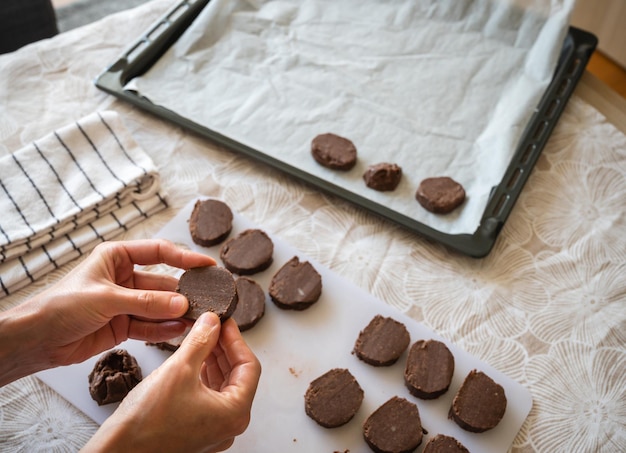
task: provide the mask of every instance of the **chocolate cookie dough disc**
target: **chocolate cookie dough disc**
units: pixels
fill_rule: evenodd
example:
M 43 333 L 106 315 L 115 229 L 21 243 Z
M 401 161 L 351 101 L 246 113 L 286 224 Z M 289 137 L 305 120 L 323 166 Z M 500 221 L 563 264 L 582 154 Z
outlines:
M 150 346 L 155 346 L 160 349 L 166 351 L 175 352 L 180 346 L 191 329 L 191 327 L 188 327 L 183 334 L 170 340 L 162 342 L 158 342 L 154 343 L 148 342 L 147 344 Z
M 416 405 L 403 398 L 395 396 L 381 406 L 367 418 L 363 426 L 364 439 L 373 451 L 377 453 L 411 453 L 422 443 L 423 433 L 419 412 Z
M 402 169 L 397 164 L 391 163 L 380 163 L 371 166 L 367 169 L 363 176 L 366 185 L 374 190 L 383 191 L 394 191 L 400 182 L 402 175 Z
M 410 392 L 415 396 L 422 399 L 434 399 L 445 393 L 448 389 L 451 382 L 454 371 L 454 357 L 444 343 L 434 340 L 421 340 L 414 343 L 409 350 L 404 376 L 406 385 Z
M 258 229 L 249 229 L 244 231 L 235 237 L 228 240 L 222 247 L 220 252 L 220 256 L 226 268 L 232 272 L 241 275 L 250 275 L 267 269 L 271 264 L 273 260 L 273 243 L 266 233 Z
M 469 450 L 460 443 L 454 438 L 446 435 L 439 434 L 428 441 L 424 448 L 423 453 L 469 453 Z
M 484 373 L 473 369 L 465 379 L 453 400 L 449 415 L 460 427 L 468 431 L 478 433 L 492 429 L 498 424 L 504 415 L 507 404 L 507 399 L 503 388 Z
M 106 353 L 99 358 L 88 377 L 89 383 L 89 392 L 91 396 L 99 405 L 103 405 L 121 401 L 142 379 L 142 373 L 135 358 L 123 349 L 115 349 Z
M 436 177 L 432 178 L 427 178 L 422 181 L 417 189 L 416 196 L 417 201 L 426 209 L 431 212 L 439 214 L 445 214 L 452 211 L 463 203 L 465 199 L 465 191 L 462 185 L 448 177 Z
M 334 428 L 345 424 L 352 419 L 360 407 L 364 397 L 364 392 L 356 380 L 347 369 L 332 369 L 310 383 L 305 395 L 305 413 L 320 425 L 327 428 Z
M 225 240 L 231 232 L 233 216 L 232 212 L 226 204 L 217 200 L 209 199 L 207 200 L 200 200 L 195 203 L 189 222 L 189 227 L 192 239 L 196 244 L 209 247 L 217 244 Z
M 321 276 L 308 261 L 299 262 L 298 257 L 293 257 L 274 275 L 270 284 L 269 291 L 272 300 L 278 307 L 283 309 L 304 310 L 314 304 L 320 298 L 322 287 L 322 281 Z
M 235 283 L 233 276 L 227 269 L 215 266 L 208 266 L 189 269 L 183 273 L 179 280 L 176 291 L 187 297 L 189 304 L 189 308 L 183 317 L 196 320 L 203 312 L 211 311 L 217 314 L 222 321 L 228 318 L 235 311 L 238 300 Z
M 238 303 L 232 317 L 237 323 L 241 332 L 248 330 L 256 325 L 257 322 L 264 316 L 265 308 L 265 294 L 259 284 L 249 278 L 243 277 L 239 277 L 236 281 L 236 286 L 238 298 Z
M 407 348 L 410 341 L 410 336 L 405 325 L 391 318 L 376 315 L 359 335 L 357 339 L 353 350 L 357 357 L 363 361 L 374 366 L 388 366 L 394 364 Z
M 349 140 L 340 136 L 331 133 L 327 133 L 316 136 L 312 141 L 311 146 L 311 152 L 314 159 L 321 165 L 331 169 L 346 171 L 354 167 L 357 159 L 357 151 L 355 145 Z

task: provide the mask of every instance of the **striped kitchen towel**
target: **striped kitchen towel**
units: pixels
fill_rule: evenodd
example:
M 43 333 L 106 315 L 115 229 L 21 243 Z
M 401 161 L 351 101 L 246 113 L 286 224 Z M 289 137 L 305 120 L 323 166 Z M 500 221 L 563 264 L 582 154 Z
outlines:
M 0 297 L 10 294 L 47 273 L 93 249 L 98 243 L 112 238 L 150 215 L 167 207 L 165 196 L 160 190 L 159 175 L 150 157 L 138 146 L 115 112 L 106 111 L 94 113 L 66 127 L 59 129 L 10 155 L 0 158 L 0 261 Z

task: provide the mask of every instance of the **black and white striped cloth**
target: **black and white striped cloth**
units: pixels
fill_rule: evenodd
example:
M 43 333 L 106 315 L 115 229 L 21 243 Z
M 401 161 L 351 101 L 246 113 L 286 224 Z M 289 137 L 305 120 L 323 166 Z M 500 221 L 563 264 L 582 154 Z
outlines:
M 165 196 L 160 190 L 159 174 L 152 160 L 136 143 L 115 112 L 108 111 L 94 113 L 72 124 L 58 130 L 11 154 L 0 158 L 0 297 L 10 294 L 47 273 L 93 249 L 98 243 L 110 239 L 167 206 Z

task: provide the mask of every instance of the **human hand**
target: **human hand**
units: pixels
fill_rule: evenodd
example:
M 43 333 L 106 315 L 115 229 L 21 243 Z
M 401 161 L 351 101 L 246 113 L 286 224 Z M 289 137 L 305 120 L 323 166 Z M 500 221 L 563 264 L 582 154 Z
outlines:
M 220 325 L 219 317 L 212 313 L 204 313 L 196 322 L 177 351 L 130 392 L 85 447 L 85 452 L 98 451 L 155 451 L 216 452 L 228 449 L 236 436 L 244 432 L 249 422 L 251 408 L 261 372 L 261 365 L 244 341 L 235 322 L 231 318 Z
M 186 326 L 185 321 L 178 319 L 189 307 L 185 297 L 174 292 L 178 281 L 175 277 L 136 270 L 135 264 L 147 265 L 163 263 L 183 269 L 216 264 L 211 257 L 179 248 L 170 242 L 162 240 L 123 241 L 99 244 L 88 257 L 56 284 L 28 301 L 0 316 L 0 329 L 7 340 L 0 351 L 0 357 L 13 358 L 14 363 L 6 365 L 0 374 L 0 384 L 37 371 L 57 366 L 77 363 L 108 349 L 130 338 L 153 342 L 163 341 L 182 334 Z

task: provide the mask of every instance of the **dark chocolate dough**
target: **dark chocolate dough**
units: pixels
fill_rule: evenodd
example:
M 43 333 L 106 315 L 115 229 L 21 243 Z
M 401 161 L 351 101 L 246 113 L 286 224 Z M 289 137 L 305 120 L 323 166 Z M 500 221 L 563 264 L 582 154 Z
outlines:
M 460 427 L 468 431 L 478 433 L 492 429 L 498 424 L 504 415 L 507 404 L 507 399 L 503 388 L 484 373 L 473 369 L 465 379 L 453 400 L 449 415 Z
M 176 291 L 187 297 L 189 304 L 189 308 L 183 317 L 196 320 L 203 313 L 207 311 L 211 311 L 217 314 L 222 321 L 228 318 L 235 311 L 238 300 L 234 278 L 230 271 L 224 268 L 216 266 L 208 266 L 189 269 L 183 273 L 179 280 Z
M 319 164 L 328 168 L 345 171 L 350 170 L 356 164 L 357 156 L 357 151 L 355 145 L 349 140 L 343 137 L 331 133 L 327 133 L 316 136 L 312 141 L 311 146 L 311 152 L 313 157 Z
M 370 166 L 363 175 L 363 178 L 367 186 L 375 190 L 382 191 L 391 191 L 395 190 L 401 180 L 402 175 L 402 171 L 401 167 L 393 163 L 379 163 Z
M 308 308 L 318 300 L 321 294 L 322 286 L 322 281 L 321 276 L 308 261 L 299 262 L 298 257 L 294 257 L 281 267 L 273 277 L 269 289 L 269 293 L 273 302 L 280 308 L 286 309 L 301 310 Z
M 431 212 L 439 214 L 445 214 L 452 211 L 463 203 L 465 199 L 465 191 L 462 185 L 448 177 L 435 177 L 424 179 L 420 184 L 415 195 L 418 202 L 426 209 Z
M 273 243 L 266 233 L 258 229 L 249 229 L 242 232 L 238 235 L 228 240 L 222 247 L 220 252 L 220 256 L 226 268 L 232 272 L 241 275 L 250 275 L 267 269 L 271 264 L 273 260 L 273 252 L 274 248 Z
M 97 361 L 93 369 L 88 377 L 89 383 L 89 392 L 92 398 L 100 405 L 104 405 L 121 401 L 142 379 L 142 372 L 135 358 L 123 349 L 114 349 L 102 355 Z
M 416 405 L 403 398 L 396 396 L 386 402 L 367 418 L 363 426 L 364 439 L 372 450 L 377 453 L 411 453 L 422 443 L 423 433 L 419 412 Z
M 217 244 L 225 240 L 231 232 L 233 216 L 232 212 L 226 204 L 218 200 L 208 199 L 206 200 L 198 200 L 195 204 L 189 222 L 189 228 L 193 241 L 197 244 L 209 247 Z
M 336 369 L 329 371 L 311 382 L 305 394 L 305 413 L 320 425 L 327 428 L 334 428 L 345 424 L 352 419 L 360 407 L 364 397 L 364 392 L 352 374 L 346 369 Z
M 430 439 L 427 443 L 424 448 L 423 453 L 469 453 L 469 450 L 454 438 L 446 435 L 438 434 L 438 435 Z
M 238 297 L 238 302 L 237 307 L 232 317 L 237 323 L 241 332 L 248 330 L 255 326 L 260 319 L 264 316 L 265 308 L 265 293 L 259 284 L 249 278 L 243 277 L 239 277 L 236 281 L 236 285 Z
M 365 362 L 374 366 L 388 366 L 394 364 L 407 348 L 410 341 L 410 336 L 405 325 L 391 318 L 376 315 L 364 329 L 360 333 L 357 339 L 353 350 L 357 357 Z
M 179 336 L 166 341 L 153 343 L 150 342 L 146 343 L 150 346 L 155 346 L 161 350 L 173 352 L 177 350 L 180 346 L 190 330 L 191 330 L 191 327 L 188 327 L 183 334 Z
M 411 347 L 408 354 L 404 377 L 406 386 L 413 395 L 422 399 L 434 399 L 445 393 L 448 389 L 451 382 L 454 371 L 454 357 L 444 343 L 434 340 L 421 340 L 414 343 Z

